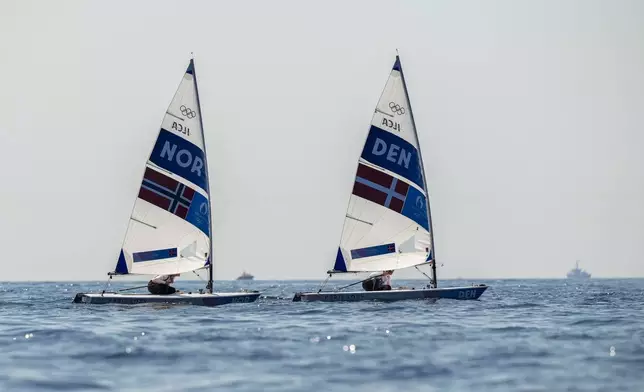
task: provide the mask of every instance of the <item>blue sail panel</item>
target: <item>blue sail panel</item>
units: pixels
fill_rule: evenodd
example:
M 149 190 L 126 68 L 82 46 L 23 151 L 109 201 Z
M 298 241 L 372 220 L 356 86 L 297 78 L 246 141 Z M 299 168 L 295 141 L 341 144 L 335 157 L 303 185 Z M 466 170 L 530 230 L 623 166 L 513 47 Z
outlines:
M 183 138 L 174 134 L 167 130 L 162 128 L 160 132 L 150 157 L 150 161 L 156 165 L 189 181 L 195 184 L 209 193 L 206 167 L 203 151 L 197 146 Z
M 133 263 L 165 259 L 177 257 L 177 248 L 168 248 L 166 249 L 161 249 L 141 252 L 137 252 L 133 253 Z
M 114 273 L 118 274 L 128 274 L 128 269 L 123 250 L 121 250 L 120 253 Z
M 429 225 L 427 207 L 427 200 L 425 196 L 413 186 L 410 186 L 405 197 L 405 201 L 401 213 L 418 224 L 426 230 L 429 231 Z
M 199 229 L 208 236 L 210 236 L 210 218 L 209 203 L 207 199 L 202 195 L 196 191 L 186 217 L 187 221 Z
M 333 269 L 336 271 L 341 271 L 346 272 L 347 270 L 345 261 L 340 248 L 338 248 L 335 264 Z
M 356 259 L 376 256 L 388 254 L 395 253 L 396 249 L 395 243 L 388 243 L 390 244 L 385 244 L 368 247 L 356 249 L 351 250 L 351 255 L 352 259 Z
M 399 175 L 415 183 L 422 189 L 424 189 L 424 180 L 419 158 L 418 150 L 410 143 L 398 136 L 372 125 L 370 130 L 362 152 L 361 157 L 367 161 Z
M 402 72 L 402 69 L 400 60 L 399 56 L 396 56 L 396 59 L 394 65 L 392 69 L 397 71 Z

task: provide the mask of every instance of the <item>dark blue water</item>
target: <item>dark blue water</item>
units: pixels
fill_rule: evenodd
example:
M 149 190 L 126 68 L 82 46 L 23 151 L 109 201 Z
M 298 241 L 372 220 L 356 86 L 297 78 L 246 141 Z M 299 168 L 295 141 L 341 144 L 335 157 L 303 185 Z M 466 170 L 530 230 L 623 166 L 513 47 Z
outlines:
M 202 391 L 215 389 L 233 391 L 494 391 L 644 391 L 644 280 L 593 280 L 576 284 L 563 280 L 527 280 L 481 281 L 492 286 L 478 301 L 441 300 L 434 304 L 420 301 L 388 303 L 291 303 L 292 292 L 317 288 L 317 282 L 218 282 L 217 290 L 260 289 L 267 297 L 253 304 L 228 305 L 215 308 L 192 306 L 114 305 L 71 304 L 75 292 L 101 290 L 102 283 L 0 283 L 0 391 Z M 176 282 L 184 290 L 204 287 L 199 282 Z M 470 284 L 453 280 L 444 285 Z M 398 284 L 421 285 L 417 282 L 396 282 Z

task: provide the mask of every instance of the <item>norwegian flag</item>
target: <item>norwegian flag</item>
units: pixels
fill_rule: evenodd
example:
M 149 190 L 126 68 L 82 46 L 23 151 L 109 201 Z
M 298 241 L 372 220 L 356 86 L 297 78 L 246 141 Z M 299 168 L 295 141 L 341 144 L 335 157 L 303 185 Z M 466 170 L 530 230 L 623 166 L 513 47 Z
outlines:
M 183 219 L 185 219 L 195 194 L 195 190 L 159 172 L 147 167 L 144 176 L 138 197 L 158 207 L 168 211 L 178 216 Z

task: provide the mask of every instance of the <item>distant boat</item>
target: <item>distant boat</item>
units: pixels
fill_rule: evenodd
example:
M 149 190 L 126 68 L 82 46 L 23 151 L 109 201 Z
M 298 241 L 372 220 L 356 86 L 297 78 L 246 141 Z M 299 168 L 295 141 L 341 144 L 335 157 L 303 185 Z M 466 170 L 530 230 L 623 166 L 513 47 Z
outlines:
M 428 288 L 418 289 L 397 289 L 381 291 L 339 291 L 363 282 L 358 282 L 330 291 L 322 291 L 326 280 L 316 292 L 296 293 L 292 301 L 358 301 L 381 300 L 386 301 L 446 298 L 464 300 L 476 300 L 487 289 L 486 285 L 438 288 L 437 282 L 433 235 L 425 173 L 415 124 L 399 55 L 395 62 L 372 117 L 368 135 L 359 159 L 345 216 L 343 229 L 333 269 L 328 271 L 329 279 L 333 274 L 370 273 L 428 265 L 433 269 Z
M 167 295 L 140 294 L 116 292 L 78 293 L 73 303 L 106 304 L 175 303 L 211 306 L 233 303 L 254 302 L 260 296 L 260 292 L 213 293 L 211 206 L 206 150 L 194 62 L 192 59 L 165 114 L 154 148 L 146 161 L 145 168 L 123 243 L 114 271 L 109 273 L 110 278 L 114 275 L 162 275 L 184 273 L 208 268 L 208 282 L 205 293 L 201 288 L 198 293 L 179 293 Z
M 579 268 L 579 261 L 576 261 L 576 265 L 574 269 L 570 270 L 567 274 L 567 278 L 570 279 L 589 279 L 591 278 L 591 274 L 584 270 Z
M 255 277 L 251 274 L 245 271 L 235 280 L 253 280 L 254 278 Z

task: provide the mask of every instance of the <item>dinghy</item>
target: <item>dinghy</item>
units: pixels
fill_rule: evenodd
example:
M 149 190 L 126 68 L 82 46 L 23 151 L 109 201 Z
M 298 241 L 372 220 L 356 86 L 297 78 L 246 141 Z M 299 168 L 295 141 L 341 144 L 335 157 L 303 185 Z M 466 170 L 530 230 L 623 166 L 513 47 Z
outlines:
M 119 292 L 77 293 L 73 303 L 106 304 L 114 303 L 125 304 L 158 303 L 187 304 L 208 306 L 255 301 L 261 293 L 255 291 L 246 291 L 231 293 L 213 293 L 211 203 L 205 142 L 194 62 L 192 58 L 176 92 L 164 116 L 161 127 L 151 153 L 148 158 L 125 236 L 114 271 L 108 273 L 109 279 L 117 275 L 163 275 L 193 272 L 208 269 L 208 282 L 205 290 L 199 289 L 199 293 L 178 293 L 167 295 L 142 294 Z
M 401 64 L 400 57 L 396 56 L 395 63 L 376 107 L 357 167 L 353 188 L 345 216 L 341 239 L 333 269 L 328 271 L 329 276 L 317 292 L 295 294 L 293 301 L 360 301 L 371 300 L 390 301 L 414 299 L 434 299 L 445 298 L 463 300 L 478 299 L 487 288 L 484 284 L 464 287 L 437 288 L 435 249 L 425 173 L 416 128 Z M 383 291 L 341 291 L 362 282 L 358 282 L 330 291 L 323 291 L 325 284 L 335 274 L 380 272 L 421 266 L 431 265 L 432 278 L 422 272 L 430 281 L 429 286 L 418 289 L 395 289 Z

